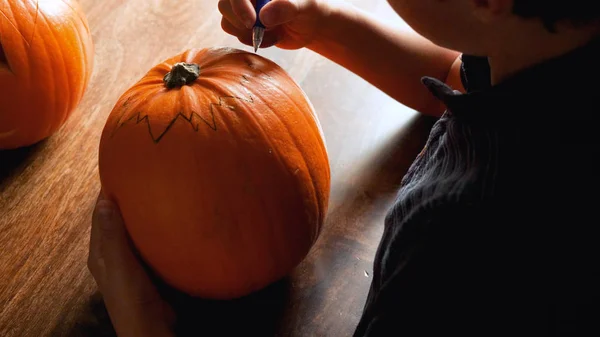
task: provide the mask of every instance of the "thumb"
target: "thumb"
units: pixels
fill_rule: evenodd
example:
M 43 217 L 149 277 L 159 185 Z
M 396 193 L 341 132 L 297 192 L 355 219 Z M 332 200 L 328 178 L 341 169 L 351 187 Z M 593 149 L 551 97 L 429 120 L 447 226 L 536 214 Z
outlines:
M 113 268 L 119 264 L 122 264 L 129 259 L 134 257 L 130 249 L 127 233 L 124 224 L 123 220 L 115 204 L 111 201 L 107 199 L 101 198 L 97 203 L 94 216 L 94 220 L 98 228 L 101 239 L 101 254 L 105 264 L 110 265 L 108 268 Z
M 100 286 L 112 322 L 118 335 L 170 336 L 170 326 L 174 320 L 174 313 L 169 305 L 163 301 L 154 285 L 134 253 L 122 218 L 117 206 L 109 200 L 100 198 L 96 205 L 93 220 L 99 235 L 100 254 L 104 265 L 104 272 Z
M 102 259 L 104 267 L 104 274 L 105 290 L 109 290 L 111 294 L 106 297 L 112 297 L 126 303 L 146 303 L 159 301 L 159 296 L 149 276 L 134 252 L 134 248 L 128 234 L 122 217 L 118 207 L 111 200 L 101 198 L 97 203 L 94 217 L 100 238 L 99 242 L 100 250 L 99 254 Z
M 260 19 L 263 24 L 267 27 L 272 27 L 287 23 L 291 21 L 296 18 L 300 11 L 298 0 L 273 0 L 264 6 L 260 12 Z
M 96 244 L 97 256 L 101 257 L 105 272 L 105 277 L 110 279 L 111 277 L 124 278 L 121 282 L 141 282 L 140 278 L 146 278 L 143 268 L 134 252 L 132 243 L 130 239 L 122 217 L 118 207 L 114 202 L 101 196 L 97 202 L 93 218 L 93 227 L 95 227 L 98 238 Z

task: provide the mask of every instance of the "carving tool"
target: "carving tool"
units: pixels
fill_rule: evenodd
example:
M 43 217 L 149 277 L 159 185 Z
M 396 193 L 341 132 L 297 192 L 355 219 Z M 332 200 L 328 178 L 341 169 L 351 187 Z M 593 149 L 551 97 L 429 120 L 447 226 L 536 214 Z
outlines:
M 263 40 L 265 31 L 265 27 L 260 20 L 259 15 L 261 9 L 271 0 L 256 0 L 256 4 L 255 8 L 256 10 L 256 22 L 253 28 L 253 43 L 255 54 L 263 42 Z

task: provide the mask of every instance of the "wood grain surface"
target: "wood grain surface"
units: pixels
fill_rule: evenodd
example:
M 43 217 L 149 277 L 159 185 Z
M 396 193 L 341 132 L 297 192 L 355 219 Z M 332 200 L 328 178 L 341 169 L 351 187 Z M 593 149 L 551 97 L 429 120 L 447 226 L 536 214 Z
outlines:
M 186 49 L 200 47 L 227 46 L 250 49 L 221 31 L 217 0 L 80 0 L 90 24 L 95 44 L 95 68 L 92 80 L 81 104 L 57 134 L 31 147 L 0 153 L 0 336 L 113 336 L 114 332 L 94 282 L 86 266 L 91 215 L 99 187 L 97 154 L 100 135 L 106 119 L 118 97 L 155 64 Z M 370 282 L 373 257 L 383 230 L 383 219 L 393 200 L 402 176 L 424 143 L 432 121 L 401 105 L 350 72 L 308 50 L 286 51 L 271 48 L 259 52 L 278 63 L 297 80 L 313 102 L 324 129 L 332 170 L 332 189 L 329 213 L 324 231 L 311 253 L 290 277 L 255 295 L 237 301 L 214 303 L 191 299 L 165 289 L 163 293 L 178 305 L 181 335 L 202 336 L 253 335 L 268 336 L 350 336 L 360 317 Z M 353 0 L 357 6 L 403 25 L 384 0 Z

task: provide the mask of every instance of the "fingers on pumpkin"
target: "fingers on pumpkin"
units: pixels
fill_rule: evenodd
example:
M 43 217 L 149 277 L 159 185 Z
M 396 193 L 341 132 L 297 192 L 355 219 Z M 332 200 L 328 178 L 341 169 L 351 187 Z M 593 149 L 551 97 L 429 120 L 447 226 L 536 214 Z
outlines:
M 166 332 L 174 321 L 174 312 L 162 299 L 135 255 L 121 216 L 117 206 L 104 196 L 101 192 L 98 198 L 93 216 L 92 227 L 92 236 L 90 244 L 90 253 L 88 261 L 88 267 L 96 280 L 111 314 L 118 318 L 117 323 L 124 317 L 130 316 L 138 317 L 139 328 L 143 328 L 148 330 Z M 124 332 L 130 330 L 132 326 L 117 324 L 116 329 Z
M 105 268 L 101 252 L 101 244 L 100 240 L 101 238 L 98 232 L 98 226 L 92 224 L 89 249 L 88 255 L 88 259 L 87 263 L 88 269 L 96 281 L 99 287 L 103 286 L 101 285 L 105 272 Z
M 102 205 L 105 201 L 104 195 L 101 192 L 98 196 L 92 217 L 92 221 L 88 259 L 88 268 L 89 270 L 96 280 L 99 286 L 101 287 L 106 274 L 104 257 L 103 252 L 103 243 L 102 221 L 104 221 L 104 209 Z
M 124 224 L 117 207 L 114 203 L 100 194 L 94 210 L 92 222 L 92 235 L 90 243 L 90 263 L 93 268 L 101 267 L 116 270 L 123 269 L 127 266 L 135 262 L 135 257 L 131 249 L 129 239 Z

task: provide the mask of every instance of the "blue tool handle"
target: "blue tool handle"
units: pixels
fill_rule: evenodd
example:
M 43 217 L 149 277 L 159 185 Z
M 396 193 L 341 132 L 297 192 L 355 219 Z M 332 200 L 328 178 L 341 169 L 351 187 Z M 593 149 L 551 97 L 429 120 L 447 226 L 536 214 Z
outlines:
M 260 20 L 259 15 L 259 14 L 262 9 L 270 0 L 256 0 L 256 7 L 255 5 L 257 19 L 255 25 L 255 27 L 258 27 L 265 28 L 265 27 Z

